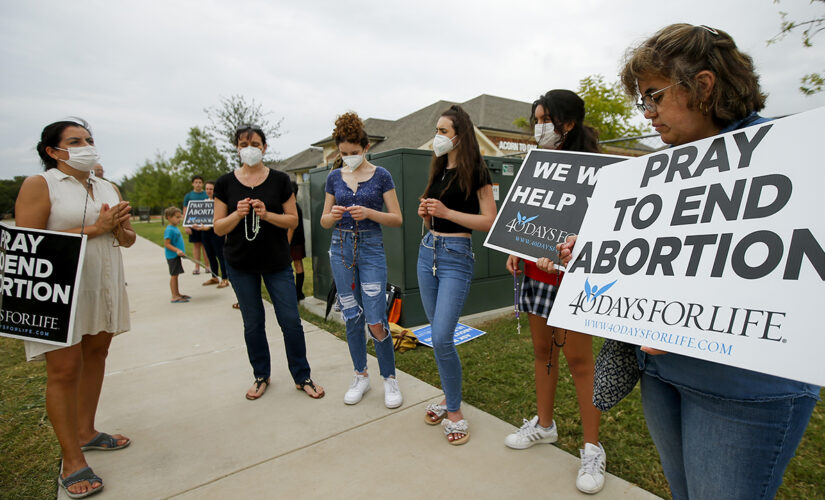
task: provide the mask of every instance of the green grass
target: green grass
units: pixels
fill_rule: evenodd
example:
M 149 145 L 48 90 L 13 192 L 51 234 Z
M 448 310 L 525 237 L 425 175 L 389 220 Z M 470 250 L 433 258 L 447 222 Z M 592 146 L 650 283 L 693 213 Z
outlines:
M 45 412 L 45 365 L 41 363 L 26 363 L 21 341 L 0 338 L 0 486 L 0 498 L 55 498 L 59 448 Z M 519 427 L 522 420 L 535 414 L 535 396 L 532 371 L 532 346 L 526 323 L 522 320 L 522 334 L 517 336 L 515 318 L 505 317 L 479 325 L 486 335 L 458 347 L 464 370 L 464 398 L 468 403 Z M 645 427 L 638 386 L 622 403 L 602 416 L 601 438 L 608 455 L 608 471 L 664 498 L 670 497 L 656 451 Z M 825 406 L 821 401 L 816 407 L 805 435 L 784 476 L 784 483 L 776 497 L 780 499 L 825 499 Z M 580 422 L 572 379 L 562 355 L 555 411 L 559 434 L 557 446 L 577 456 L 581 437 Z M 420 347 L 395 356 L 398 369 L 435 386 L 441 386 L 431 348 Z M 336 322 L 324 320 L 301 307 L 301 316 L 341 339 L 345 337 L 344 326 Z M 162 246 L 163 223 L 134 223 L 137 233 Z M 304 292 L 309 297 L 312 291 L 311 258 L 304 259 L 306 277 Z M 602 339 L 594 339 L 594 352 L 598 352 Z M 8 485 L 14 485 L 14 490 L 7 490 Z M 187 252 L 191 252 L 191 245 L 187 244 Z

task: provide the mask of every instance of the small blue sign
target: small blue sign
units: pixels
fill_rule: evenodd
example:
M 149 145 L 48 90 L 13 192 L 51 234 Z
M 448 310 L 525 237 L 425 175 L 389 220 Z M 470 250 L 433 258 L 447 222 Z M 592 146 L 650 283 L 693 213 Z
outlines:
M 485 332 L 463 324 L 458 323 L 454 333 L 454 342 L 456 346 L 466 342 L 486 334 Z M 423 344 L 431 348 L 433 347 L 432 338 L 431 325 L 424 326 L 412 332 L 417 336 L 418 342 Z

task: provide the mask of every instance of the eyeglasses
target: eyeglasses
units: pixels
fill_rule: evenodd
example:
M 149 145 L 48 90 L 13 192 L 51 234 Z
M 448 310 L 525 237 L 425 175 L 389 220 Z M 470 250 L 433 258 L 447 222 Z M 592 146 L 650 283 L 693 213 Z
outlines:
M 647 93 L 641 96 L 641 101 L 634 104 L 641 113 L 648 111 L 654 114 L 657 110 L 657 105 L 663 96 L 657 98 L 653 97 L 661 93 L 670 88 L 683 83 L 680 81 L 666 87 L 653 92 Z

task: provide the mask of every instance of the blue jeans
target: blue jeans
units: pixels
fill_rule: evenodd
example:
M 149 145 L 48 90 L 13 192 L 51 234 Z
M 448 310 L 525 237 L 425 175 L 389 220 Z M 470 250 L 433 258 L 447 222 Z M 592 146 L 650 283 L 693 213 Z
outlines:
M 471 239 L 463 237 L 436 237 L 431 232 L 423 237 L 419 249 L 417 272 L 420 293 L 423 306 L 431 326 L 433 347 L 442 387 L 444 391 L 448 411 L 459 411 L 462 399 L 462 366 L 454 342 L 454 333 L 472 280 L 474 259 Z
M 743 400 L 725 399 L 667 382 L 643 372 L 641 379 L 642 402 L 647 426 L 655 444 L 674 500 L 687 499 L 773 499 L 782 481 L 782 476 L 800 441 L 817 400 L 808 395 L 759 400 Z
M 266 273 L 241 271 L 227 264 L 230 281 L 239 303 L 244 325 L 244 335 L 249 360 L 252 366 L 255 378 L 269 378 L 271 373 L 270 353 L 265 328 L 265 313 L 261 291 L 262 279 L 272 301 L 277 320 L 283 334 L 288 367 L 295 383 L 299 383 L 310 378 L 310 367 L 306 358 L 306 345 L 301 320 L 299 314 L 292 269 L 289 265 L 281 271 Z
M 386 303 L 386 288 L 387 274 L 382 235 L 381 230 L 363 231 L 357 233 L 357 246 L 355 232 L 334 230 L 331 241 L 329 254 L 331 267 L 338 295 L 338 301 L 346 326 L 347 341 L 355 372 L 367 371 L 365 325 L 382 324 L 387 336 L 379 342 L 370 332 L 375 348 L 381 376 L 386 378 L 395 376 L 394 350 L 387 319 Z M 355 247 L 357 259 L 353 263 L 353 251 Z

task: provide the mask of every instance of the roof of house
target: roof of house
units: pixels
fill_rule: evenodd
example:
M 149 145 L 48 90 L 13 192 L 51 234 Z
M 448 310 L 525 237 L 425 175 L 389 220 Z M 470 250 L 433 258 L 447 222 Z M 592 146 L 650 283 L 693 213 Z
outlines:
M 484 94 L 462 103 L 441 100 L 422 108 L 396 120 L 389 120 L 369 118 L 364 121 L 365 129 L 370 139 L 384 137 L 383 140 L 375 141 L 370 150 L 375 153 L 399 148 L 416 148 L 428 142 L 435 134 L 435 125 L 441 113 L 454 104 L 459 104 L 469 114 L 476 128 L 524 134 L 524 132 L 512 123 L 518 118 L 529 116 L 531 107 L 530 103 Z M 332 137 L 328 136 L 312 144 L 315 146 L 323 146 L 332 141 Z
M 314 167 L 320 164 L 323 160 L 323 152 L 320 148 L 310 147 L 286 159 L 274 162 L 272 166 L 278 170 L 285 172 L 289 172 L 298 170 L 302 170 Z

